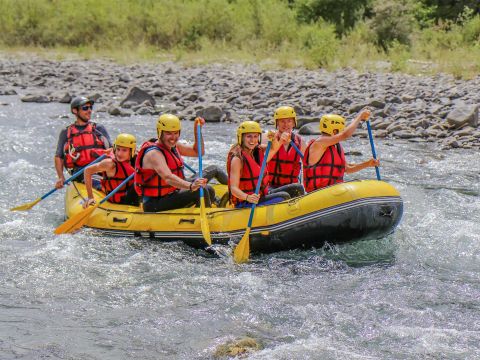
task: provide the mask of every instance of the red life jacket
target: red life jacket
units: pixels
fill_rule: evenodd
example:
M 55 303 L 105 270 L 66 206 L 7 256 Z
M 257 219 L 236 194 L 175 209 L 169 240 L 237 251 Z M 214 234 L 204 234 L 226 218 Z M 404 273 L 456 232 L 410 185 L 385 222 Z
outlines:
M 273 187 L 277 187 L 288 184 L 299 182 L 299 176 L 301 168 L 301 158 L 297 152 L 290 143 L 287 152 L 282 144 L 280 148 L 274 156 L 268 163 L 268 172 L 270 176 L 270 185 Z M 301 137 L 292 133 L 292 139 L 297 148 L 301 149 Z
M 317 163 L 312 165 L 308 165 L 309 151 L 314 140 L 311 140 L 307 146 L 304 156 L 303 164 L 304 168 L 303 173 L 304 185 L 306 192 L 310 192 L 334 184 L 343 182 L 343 178 L 345 170 L 345 158 L 343 150 L 340 143 L 328 147 L 323 154 Z
M 177 188 L 168 184 L 159 176 L 154 169 L 143 169 L 143 158 L 146 150 L 153 147 L 161 151 L 165 158 L 167 165 L 173 174 L 185 180 L 184 171 L 184 163 L 182 158 L 175 148 L 171 149 L 157 142 L 156 139 L 152 139 L 143 144 L 137 156 L 135 166 L 136 173 L 134 177 L 135 189 L 139 196 L 156 197 L 163 197 L 178 190 Z
M 82 167 L 89 164 L 102 153 L 105 148 L 105 144 L 101 139 L 96 130 L 96 124 L 93 122 L 88 122 L 84 129 L 80 131 L 76 124 L 72 124 L 67 127 L 67 140 L 64 146 L 64 164 L 67 169 L 71 169 L 75 167 Z
M 230 196 L 230 202 L 235 205 L 246 200 L 244 199 L 239 199 L 234 196 L 233 195 L 230 190 L 230 176 L 231 162 L 234 157 L 239 157 L 242 161 L 242 170 L 239 185 L 239 189 L 248 194 L 254 194 L 258 180 L 265 152 L 261 148 L 257 147 L 254 150 L 254 158 L 242 149 L 240 152 L 234 148 L 229 152 L 227 160 L 228 185 Z M 264 196 L 268 194 L 268 188 L 269 180 L 268 171 L 266 168 L 265 171 L 260 188 L 259 194 Z
M 112 158 L 115 164 L 116 169 L 115 173 L 113 177 L 109 177 L 105 171 L 103 174 L 103 178 L 101 182 L 102 188 L 106 195 L 115 189 L 129 176 L 135 171 L 131 165 L 129 160 L 124 161 L 120 162 L 114 158 Z M 133 179 L 132 179 L 112 196 L 108 201 L 112 203 L 122 203 L 123 198 L 126 196 L 128 190 L 133 184 Z

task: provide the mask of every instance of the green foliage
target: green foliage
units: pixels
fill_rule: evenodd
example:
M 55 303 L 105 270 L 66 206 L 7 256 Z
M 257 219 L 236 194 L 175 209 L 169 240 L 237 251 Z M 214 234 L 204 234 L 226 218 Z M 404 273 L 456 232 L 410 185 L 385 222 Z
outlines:
M 408 0 L 380 0 L 375 3 L 373 10 L 375 15 L 371 20 L 371 27 L 376 37 L 376 44 L 380 46 L 386 51 L 395 41 L 401 44 L 407 45 L 410 44 L 410 35 L 414 28 L 414 19 L 412 11 L 412 3 Z
M 437 22 L 440 20 L 449 20 L 453 21 L 457 20 L 459 16 L 463 13 L 465 8 L 470 8 L 473 12 L 473 14 L 480 14 L 480 2 L 477 0 L 418 0 L 417 2 L 421 3 L 425 7 L 432 9 L 431 15 Z
M 270 66 L 275 62 L 285 67 L 296 66 L 326 67 L 345 66 L 369 67 L 379 63 L 381 67 L 401 71 L 410 71 L 412 64 L 422 64 L 429 61 L 441 63 L 438 68 L 458 74 L 478 72 L 480 45 L 480 1 L 476 0 L 0 0 L 0 46 L 12 48 L 25 47 L 65 49 L 74 50 L 84 58 L 107 51 L 120 61 L 132 61 L 136 58 L 143 59 L 164 58 L 188 61 L 196 57 L 213 61 L 220 57 L 255 62 L 263 60 Z M 413 56 L 420 61 L 406 61 Z
M 331 63 L 337 53 L 339 46 L 339 41 L 335 35 L 335 30 L 332 25 L 322 24 L 321 23 L 316 25 L 306 25 L 301 27 L 299 33 L 299 37 L 303 52 L 307 55 L 314 65 L 319 66 L 325 66 Z
M 335 25 L 335 28 L 338 35 L 344 34 L 355 26 L 356 22 L 362 19 L 366 12 L 368 13 L 371 0 L 297 0 L 295 3 L 297 10 L 298 17 L 301 22 L 308 23 L 317 22 L 320 18 Z

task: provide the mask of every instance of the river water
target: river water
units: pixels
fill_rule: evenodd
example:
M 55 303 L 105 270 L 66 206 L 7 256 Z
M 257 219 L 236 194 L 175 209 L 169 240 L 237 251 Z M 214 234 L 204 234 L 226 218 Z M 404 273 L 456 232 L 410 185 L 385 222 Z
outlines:
M 377 151 L 382 161 L 381 176 L 400 190 L 405 204 L 404 216 L 395 233 L 383 239 L 314 250 L 294 251 L 254 257 L 250 263 L 237 267 L 229 258 L 210 255 L 182 244 L 104 237 L 86 229 L 74 235 L 54 236 L 52 232 L 63 220 L 63 198 L 61 190 L 41 202 L 28 212 L 10 212 L 8 208 L 32 201 L 52 188 L 55 180 L 53 157 L 59 129 L 69 124 L 68 105 L 21 103 L 17 97 L 2 96 L 0 104 L 0 125 L 0 359 L 210 359 L 219 345 L 249 336 L 259 342 L 263 348 L 248 355 L 250 359 L 479 359 L 480 355 L 480 162 L 477 150 L 441 151 L 437 145 L 389 140 L 377 141 Z M 105 125 L 113 138 L 120 132 L 133 132 L 140 142 L 154 135 L 156 118 L 146 116 L 116 118 L 99 113 L 97 121 Z M 234 140 L 235 124 L 207 124 L 205 165 L 216 164 L 223 165 L 229 144 Z M 367 139 L 354 138 L 346 142 L 345 149 L 363 152 L 362 156 L 349 156 L 354 161 L 366 158 L 370 151 Z M 193 123 L 183 122 L 182 138 L 192 139 Z M 374 170 L 368 169 L 354 175 L 358 178 L 374 178 Z

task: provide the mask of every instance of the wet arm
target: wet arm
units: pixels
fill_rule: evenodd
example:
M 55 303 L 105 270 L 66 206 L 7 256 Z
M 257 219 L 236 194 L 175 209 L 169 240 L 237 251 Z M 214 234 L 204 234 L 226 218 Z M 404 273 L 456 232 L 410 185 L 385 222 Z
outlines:
M 87 167 L 84 171 L 84 180 L 86 187 L 88 199 L 93 199 L 92 178 L 93 174 L 102 172 L 106 171 L 108 176 L 115 167 L 115 163 L 110 159 L 105 159 L 105 160 Z
M 190 190 L 191 183 L 187 181 L 182 179 L 176 175 L 172 173 L 167 164 L 164 156 L 158 151 L 150 151 L 145 155 L 144 160 L 144 166 L 148 166 L 155 170 L 158 175 L 168 184 L 177 188 L 180 189 Z

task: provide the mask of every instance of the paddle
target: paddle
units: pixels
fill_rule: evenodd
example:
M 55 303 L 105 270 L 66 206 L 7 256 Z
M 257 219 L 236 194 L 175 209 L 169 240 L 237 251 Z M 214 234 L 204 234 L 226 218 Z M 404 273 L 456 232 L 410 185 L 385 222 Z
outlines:
M 205 201 L 204 196 L 204 190 L 202 186 L 199 190 L 200 196 L 200 220 L 202 233 L 204 238 L 206 242 L 209 246 L 212 244 L 211 239 L 210 231 L 208 221 L 206 217 Z M 198 122 L 197 127 L 197 145 L 199 164 L 199 176 L 201 179 L 203 175 L 202 168 L 202 155 L 201 132 L 201 126 Z
M 234 261 L 237 263 L 242 263 L 248 261 L 249 258 L 250 246 L 249 236 L 253 219 L 254 212 L 257 204 L 252 204 L 251 210 L 247 226 L 245 233 L 240 241 L 237 245 L 234 251 Z M 267 146 L 265 153 L 256 187 L 255 192 L 258 195 L 263 178 L 265 168 L 268 156 L 271 146 L 271 141 L 268 141 Z
M 295 144 L 292 139 L 290 142 L 290 143 L 295 150 L 297 152 L 301 159 L 305 158 L 304 157 L 304 156 L 300 150 Z
M 30 209 L 37 204 L 37 203 L 46 198 L 53 193 L 59 189 L 55 188 L 54 188 L 42 196 L 38 198 L 32 202 L 21 205 L 10 209 L 10 211 L 25 211 Z M 72 181 L 83 173 L 86 167 L 102 160 L 108 155 L 104 154 L 99 157 L 93 161 L 88 165 L 82 168 L 76 172 L 69 178 L 63 183 L 66 184 Z
M 103 203 L 113 196 L 116 193 L 134 177 L 134 173 L 133 173 L 125 179 L 122 183 L 113 190 L 105 197 L 98 203 L 83 210 L 66 221 L 60 225 L 55 229 L 54 233 L 58 235 L 60 234 L 69 233 L 78 229 L 82 227 L 86 222 L 95 209 L 96 209 Z
M 373 139 L 373 137 L 370 122 L 369 120 L 366 121 L 367 125 L 367 128 L 370 142 L 372 154 L 373 158 L 375 159 L 377 158 L 374 144 Z M 380 174 L 378 166 L 375 166 L 377 180 L 381 180 Z
M 196 175 L 196 171 L 191 167 L 187 164 L 185 163 L 184 162 L 184 166 L 194 174 L 192 175 Z

